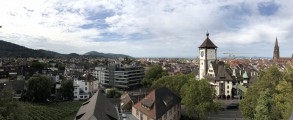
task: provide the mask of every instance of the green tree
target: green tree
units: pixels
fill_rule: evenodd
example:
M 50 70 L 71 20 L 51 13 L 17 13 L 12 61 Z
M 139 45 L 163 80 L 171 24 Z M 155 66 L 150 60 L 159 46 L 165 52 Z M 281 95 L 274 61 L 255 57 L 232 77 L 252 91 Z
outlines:
M 14 90 L 10 87 L 4 87 L 0 92 L 0 119 L 3 120 L 20 120 L 22 115 L 22 110 L 17 101 L 13 99 L 14 94 Z
M 58 70 L 65 70 L 65 65 L 63 64 L 58 64 Z
M 119 98 L 121 95 L 120 91 L 119 93 L 117 89 L 118 88 L 112 88 L 106 92 L 106 96 L 109 98 Z
M 51 93 L 50 86 L 51 88 L 51 82 L 49 78 L 45 76 L 38 74 L 36 74 L 31 77 L 30 78 L 27 83 L 27 96 L 29 101 L 38 102 L 46 102 L 49 97 L 50 97 Z
M 63 80 L 61 84 L 60 93 L 61 91 L 62 98 L 64 98 L 66 100 L 73 100 L 74 96 L 73 90 L 74 91 L 73 81 L 71 80 Z
M 167 74 L 167 72 L 163 70 L 161 66 L 153 66 L 149 68 L 150 69 L 145 72 L 145 76 L 143 80 L 142 81 L 142 85 L 147 86 L 151 86 L 153 81 L 154 81 L 162 77 L 162 76 L 166 76 Z
M 291 113 L 293 110 L 293 89 L 291 85 L 287 81 L 283 80 L 279 82 L 279 83 L 276 87 L 276 93 L 274 95 L 274 99 L 276 107 L 275 106 L 275 111 L 274 111 L 276 116 L 278 116 L 278 119 L 282 119 L 286 120 L 290 117 Z
M 32 61 L 31 63 L 31 67 L 37 69 L 37 70 L 41 70 L 49 66 L 49 65 L 45 63 L 41 63 L 41 62 L 34 60 L 36 61 Z
M 274 118 L 273 113 L 272 115 L 273 103 L 272 94 L 270 90 L 267 88 L 265 91 L 261 92 L 255 108 L 255 115 L 254 119 L 257 120 L 273 120 Z
M 209 84 L 207 80 L 203 79 L 204 80 L 198 80 L 190 79 L 187 84 L 185 84 L 181 90 L 182 102 L 184 104 L 184 108 L 190 117 L 191 116 L 194 114 L 196 115 L 197 119 L 203 119 L 207 114 L 211 112 L 216 111 L 219 109 L 219 103 L 214 102 L 215 94 L 215 89 Z
M 178 75 L 170 76 L 164 76 L 152 82 L 152 88 L 156 89 L 154 88 L 166 87 L 179 96 L 181 96 L 180 93 L 181 89 L 185 83 L 187 83 L 189 79 L 190 79 L 195 76 L 192 74 L 186 74 L 188 75 L 180 74 L 176 74 Z
M 279 71 L 277 67 L 272 67 L 264 71 L 262 71 L 257 81 L 251 86 L 248 89 L 244 96 L 244 98 L 240 103 L 240 109 L 242 113 L 243 116 L 249 119 L 288 119 L 293 109 L 292 104 L 293 106 L 292 97 L 293 99 L 292 82 L 292 78 L 291 76 L 293 72 L 289 70 L 284 72 Z M 264 95 L 267 95 L 262 91 L 266 91 L 269 87 L 269 93 L 272 97 L 265 96 L 267 100 L 260 100 L 264 98 L 259 97 Z M 265 103 L 267 102 L 271 102 L 270 106 L 266 105 L 260 105 Z M 269 113 L 264 113 L 267 112 Z

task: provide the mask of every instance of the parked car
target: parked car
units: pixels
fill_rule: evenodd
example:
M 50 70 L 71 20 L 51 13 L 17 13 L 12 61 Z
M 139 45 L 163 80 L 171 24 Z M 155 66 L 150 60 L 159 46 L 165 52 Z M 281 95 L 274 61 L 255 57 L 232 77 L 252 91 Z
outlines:
M 239 107 L 239 103 L 233 103 L 229 104 L 226 108 L 227 109 L 238 109 Z

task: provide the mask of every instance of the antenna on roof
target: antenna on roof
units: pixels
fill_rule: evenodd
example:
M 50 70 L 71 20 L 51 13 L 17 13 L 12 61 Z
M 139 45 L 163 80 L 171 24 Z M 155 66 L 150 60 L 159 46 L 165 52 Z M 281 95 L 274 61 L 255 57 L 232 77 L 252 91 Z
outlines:
M 209 33 L 207 29 L 207 31 L 206 36 L 209 37 Z

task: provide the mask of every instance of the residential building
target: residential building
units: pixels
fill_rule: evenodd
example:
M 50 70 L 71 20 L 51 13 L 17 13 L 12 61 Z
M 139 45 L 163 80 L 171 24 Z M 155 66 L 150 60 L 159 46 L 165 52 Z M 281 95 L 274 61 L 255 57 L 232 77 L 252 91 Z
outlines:
M 89 99 L 98 89 L 98 82 L 94 77 L 89 74 L 83 74 L 83 75 L 76 77 L 73 78 L 74 82 L 73 85 L 74 83 L 74 100 L 80 100 Z
M 129 94 L 130 93 L 123 93 L 125 94 L 121 95 L 120 100 L 121 101 L 120 104 L 121 102 L 120 107 L 121 112 L 131 112 L 132 106 L 138 101 L 137 97 L 134 96 Z
M 145 97 L 134 105 L 132 108 L 132 115 L 138 120 L 179 120 L 181 116 L 181 98 L 176 95 L 168 89 L 164 87 L 160 88 L 159 88 L 152 91 Z

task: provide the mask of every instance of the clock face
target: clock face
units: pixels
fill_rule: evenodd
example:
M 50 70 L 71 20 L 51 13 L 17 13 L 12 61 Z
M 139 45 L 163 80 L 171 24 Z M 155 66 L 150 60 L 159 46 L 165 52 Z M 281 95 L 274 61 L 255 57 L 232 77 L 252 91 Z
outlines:
M 204 55 L 204 51 L 201 51 L 201 57 L 205 56 Z

